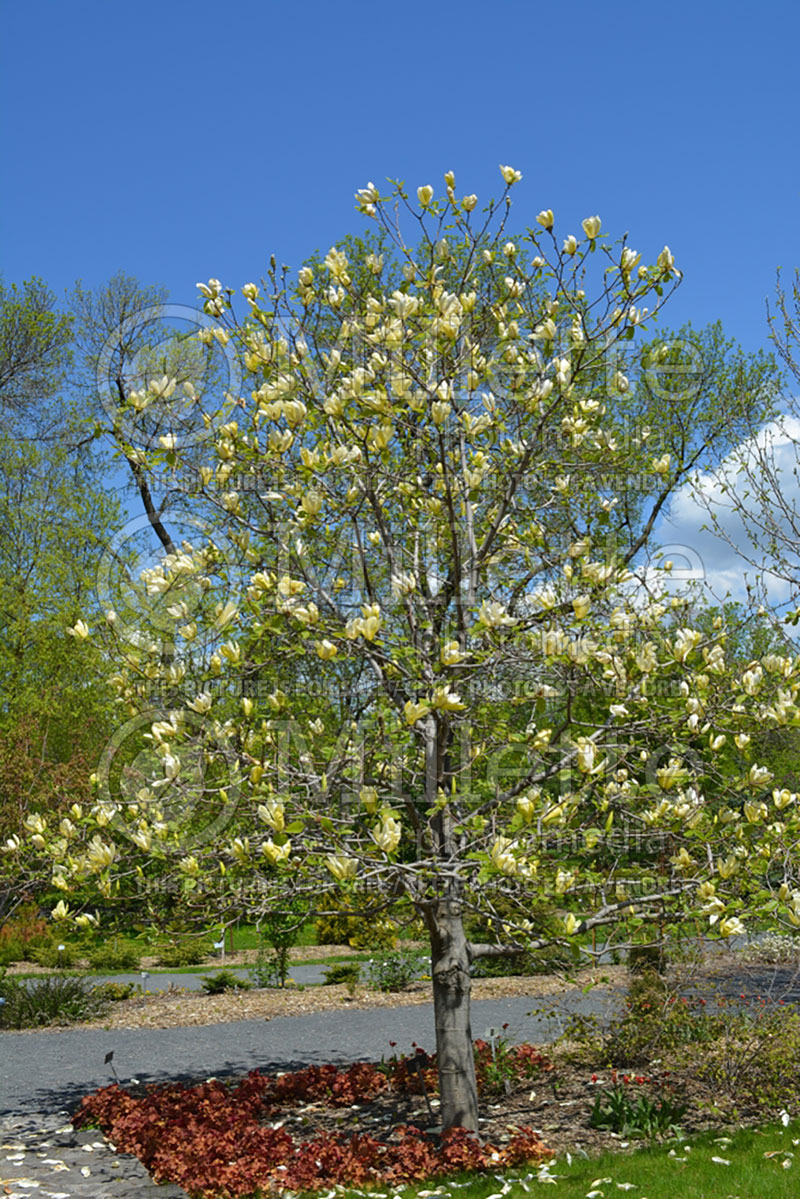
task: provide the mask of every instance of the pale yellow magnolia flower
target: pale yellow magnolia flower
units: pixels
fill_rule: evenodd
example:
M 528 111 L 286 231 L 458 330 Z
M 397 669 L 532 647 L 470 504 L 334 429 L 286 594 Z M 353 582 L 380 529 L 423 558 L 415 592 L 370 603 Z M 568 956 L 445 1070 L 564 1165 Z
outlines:
M 775 789 L 772 794 L 775 805 L 779 810 L 797 802 L 797 794 L 789 791 L 785 788 L 780 790 Z
M 338 653 L 338 647 L 327 639 L 325 639 L 320 642 L 315 643 L 315 648 L 318 655 L 322 660 L 332 660 Z
M 440 660 L 443 665 L 448 666 L 455 665 L 462 661 L 464 656 L 457 641 L 449 641 L 442 646 L 440 653 Z
M 745 927 L 740 918 L 735 917 L 727 917 L 720 921 L 719 926 L 720 936 L 727 937 L 734 935 L 743 935 L 746 931 Z
M 301 501 L 301 508 L 307 515 L 316 516 L 321 510 L 323 506 L 323 498 L 317 491 L 310 491 L 304 495 Z
M 209 711 L 213 703 L 213 698 L 211 694 L 207 692 L 201 692 L 194 700 L 186 702 L 188 707 L 199 714 L 204 714 Z
M 152 842 L 152 837 L 150 831 L 146 829 L 140 829 L 129 834 L 131 840 L 146 853 L 150 850 Z
M 565 871 L 560 869 L 557 871 L 554 888 L 556 894 L 563 894 L 570 890 L 574 884 L 576 879 L 576 871 Z
M 749 800 L 744 803 L 744 815 L 749 823 L 758 823 L 767 818 L 768 812 L 767 805 L 762 801 L 757 802 Z
M 681 872 L 690 870 L 694 868 L 695 864 L 685 847 L 682 847 L 678 853 L 670 858 L 670 860 L 677 870 Z
M 670 453 L 666 453 L 658 459 L 654 458 L 652 461 L 652 467 L 653 471 L 659 474 L 668 474 L 670 467 L 671 457 Z
M 229 851 L 238 862 L 243 863 L 247 862 L 250 852 L 249 840 L 247 837 L 241 838 L 236 837 L 231 845 Z
M 289 575 L 284 575 L 278 580 L 277 587 L 280 595 L 285 598 L 289 598 L 295 595 L 301 594 L 305 588 L 305 584 L 302 580 L 292 579 Z M 254 576 L 254 579 L 259 576 Z
M 393 597 L 396 599 L 402 598 L 413 593 L 416 588 L 417 583 L 416 578 L 413 572 L 399 572 L 391 576 L 391 589 Z
M 178 869 L 182 872 L 190 876 L 197 876 L 200 870 L 199 863 L 194 855 L 190 855 L 178 862 Z
M 116 849 L 114 845 L 103 842 L 99 835 L 95 835 L 89 844 L 87 854 L 88 860 L 91 866 L 96 871 L 100 871 L 108 867 L 116 859 Z
M 698 631 L 687 628 L 681 628 L 676 636 L 673 646 L 673 656 L 676 661 L 684 663 L 699 643 L 702 638 L 702 634 Z
M 755 764 L 750 769 L 748 776 L 749 782 L 754 786 L 759 787 L 765 785 L 771 781 L 773 777 L 772 773 L 768 768 L 759 766 Z
M 265 804 L 259 805 L 257 809 L 257 813 L 260 819 L 277 832 L 283 832 L 285 825 L 285 813 L 284 804 L 278 800 L 273 800 Z
M 490 852 L 490 859 L 493 866 L 502 873 L 508 875 L 514 875 L 517 871 L 517 863 L 515 857 L 509 850 L 513 843 L 509 838 L 501 836 L 496 838 Z
M 317 606 L 313 601 L 306 605 L 292 608 L 291 615 L 302 624 L 306 625 L 318 623 L 319 615 L 319 611 Z
M 338 881 L 347 881 L 355 878 L 358 870 L 358 864 L 357 860 L 343 855 L 328 855 L 325 859 L 325 863 L 329 871 Z
M 282 861 L 288 860 L 291 850 L 291 841 L 287 840 L 282 846 L 276 846 L 270 837 L 261 847 L 261 853 L 271 864 L 275 865 Z
M 573 609 L 576 619 L 584 619 L 588 614 L 591 607 L 591 598 L 587 595 L 582 595 L 572 600 Z
M 463 197 L 461 202 L 464 209 L 468 212 L 473 211 L 477 204 L 478 198 L 476 194 L 471 194 Z
M 466 704 L 461 701 L 460 696 L 456 693 L 451 691 L 449 685 L 446 685 L 435 688 L 431 701 L 434 708 L 441 711 L 459 711 L 465 709 Z
M 563 245 L 563 250 L 567 255 L 572 256 L 577 252 L 578 244 L 577 240 L 574 235 L 569 234 L 564 240 Z
M 79 619 L 74 626 L 67 628 L 67 633 L 79 640 L 86 640 L 89 636 L 89 628 L 83 620 Z
M 510 186 L 521 180 L 522 176 L 521 172 L 508 165 L 500 165 L 501 174 L 505 183 Z
M 549 209 L 540 211 L 536 218 L 537 221 L 543 228 L 547 230 L 551 229 L 554 223 L 554 215 L 552 210 Z
M 371 786 L 363 786 L 359 792 L 359 797 L 365 808 L 368 814 L 372 815 L 376 812 L 378 803 L 378 793 L 376 788 Z
M 580 922 L 571 912 L 564 918 L 564 928 L 566 935 L 571 936 L 575 934 L 579 930 Z
M 373 838 L 380 849 L 387 853 L 391 853 L 395 851 L 401 839 L 401 827 L 397 819 L 387 815 L 380 824 L 375 825 L 372 831 Z
M 479 622 L 488 628 L 499 628 L 513 625 L 517 623 L 516 619 L 508 614 L 504 605 L 497 601 L 484 601 L 481 605 L 478 616 Z
M 593 240 L 598 236 L 601 226 L 601 218 L 597 215 L 586 218 L 582 222 L 582 227 L 588 239 Z
M 430 204 L 434 195 L 434 188 L 430 185 L 423 185 L 417 188 L 417 194 L 418 200 L 422 208 L 427 208 Z
M 516 802 L 516 808 L 527 824 L 533 819 L 536 812 L 536 805 L 531 797 L 527 796 L 520 796 Z
M 56 920 L 68 920 L 71 914 L 68 906 L 63 900 L 59 900 L 55 906 L 51 911 L 51 916 Z
M 576 757 L 578 768 L 582 773 L 591 773 L 595 764 L 597 749 L 596 745 L 591 740 L 581 737 L 576 741 L 577 757 Z
M 731 854 L 725 860 L 717 859 L 717 871 L 721 878 L 726 880 L 738 871 L 740 863 L 736 857 Z
M 79 927 L 89 929 L 87 928 L 96 927 L 99 923 L 99 919 L 96 914 L 84 913 L 75 918 L 75 924 Z
M 677 785 L 683 784 L 688 779 L 688 772 L 683 766 L 681 760 L 677 759 L 671 759 L 668 766 L 660 768 L 656 772 L 656 779 L 660 787 L 666 791 Z
M 233 621 L 238 615 L 238 609 L 235 603 L 229 600 L 224 605 L 220 604 L 215 616 L 215 628 L 221 630 Z

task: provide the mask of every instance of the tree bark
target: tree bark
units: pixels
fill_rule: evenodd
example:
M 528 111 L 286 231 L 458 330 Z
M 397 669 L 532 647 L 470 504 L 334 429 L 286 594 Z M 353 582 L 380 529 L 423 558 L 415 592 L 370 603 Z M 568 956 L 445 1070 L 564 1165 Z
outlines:
M 478 1103 L 470 1018 L 470 965 L 460 903 L 454 899 L 443 899 L 430 905 L 424 914 L 430 935 L 436 1044 L 442 1123 L 445 1130 L 459 1125 L 473 1132 L 478 1132 Z

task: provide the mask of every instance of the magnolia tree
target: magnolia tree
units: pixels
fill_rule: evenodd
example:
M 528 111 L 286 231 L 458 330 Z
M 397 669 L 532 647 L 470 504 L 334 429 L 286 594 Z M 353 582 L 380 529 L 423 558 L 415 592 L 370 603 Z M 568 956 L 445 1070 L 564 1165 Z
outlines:
M 232 291 L 213 279 L 201 287 L 212 337 L 240 348 L 245 385 L 215 409 L 203 398 L 203 459 L 195 476 L 181 477 L 181 441 L 166 435 L 149 465 L 167 468 L 217 516 L 214 532 L 180 545 L 144 573 L 144 587 L 162 606 L 133 629 L 109 613 L 107 630 L 72 627 L 77 642 L 114 635 L 122 723 L 96 775 L 97 802 L 54 825 L 31 815 L 28 843 L 8 845 L 22 869 L 47 867 L 63 894 L 52 915 L 87 925 L 97 917 L 82 908 L 92 889 L 106 900 L 176 878 L 187 902 L 224 904 L 256 890 L 266 906 L 335 889 L 372 917 L 394 906 L 416 915 L 429 935 L 443 1124 L 478 1129 L 469 1006 L 471 965 L 480 957 L 565 943 L 590 953 L 592 930 L 618 927 L 640 939 L 652 921 L 674 927 L 691 915 L 723 937 L 741 931 L 746 913 L 767 911 L 800 925 L 792 855 L 798 832 L 797 800 L 750 752 L 754 727 L 798 722 L 799 661 L 779 655 L 732 668 L 722 619 L 705 635 L 681 622 L 683 598 L 654 594 L 653 567 L 636 576 L 658 512 L 726 424 L 753 409 L 752 395 L 697 411 L 679 390 L 663 422 L 674 448 L 653 453 L 646 428 L 631 425 L 634 337 L 661 306 L 679 277 L 667 247 L 649 264 L 628 244 L 608 241 L 596 215 L 583 220 L 581 235 L 558 235 L 549 209 L 519 238 L 505 229 L 516 170 L 502 166 L 503 195 L 481 211 L 473 194 L 458 199 L 450 172 L 443 200 L 421 186 L 414 202 L 398 183 L 385 198 L 371 183 L 356 199 L 380 230 L 371 243 L 336 247 L 291 280 L 285 270 L 241 289 L 247 308 L 238 320 Z M 669 366 L 670 346 L 655 343 L 645 369 Z M 407 242 L 397 214 L 405 211 L 416 235 Z M 470 941 L 479 916 L 486 934 Z

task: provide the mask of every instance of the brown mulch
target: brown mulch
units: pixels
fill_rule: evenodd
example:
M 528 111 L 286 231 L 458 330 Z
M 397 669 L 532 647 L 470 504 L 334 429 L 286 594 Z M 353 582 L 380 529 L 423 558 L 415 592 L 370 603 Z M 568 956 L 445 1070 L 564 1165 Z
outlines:
M 344 985 L 287 986 L 283 989 L 260 989 L 248 991 L 229 991 L 216 995 L 176 988 L 164 991 L 145 992 L 114 1004 L 102 1018 L 79 1023 L 81 1028 L 107 1029 L 162 1028 L 209 1025 L 244 1020 L 304 1015 L 346 1007 L 352 1009 L 388 1008 L 400 1005 L 420 1005 L 431 1003 L 430 982 L 422 981 L 407 986 L 400 991 L 386 993 L 359 988 L 352 998 Z M 557 976 L 516 977 L 472 980 L 472 998 L 478 1000 L 522 995 L 534 998 L 567 994 L 577 986 L 602 979 L 604 984 L 623 981 L 626 975 L 625 967 L 618 966 L 599 971 L 585 970 L 569 983 Z M 58 1031 L 56 1026 L 37 1030 L 37 1032 Z

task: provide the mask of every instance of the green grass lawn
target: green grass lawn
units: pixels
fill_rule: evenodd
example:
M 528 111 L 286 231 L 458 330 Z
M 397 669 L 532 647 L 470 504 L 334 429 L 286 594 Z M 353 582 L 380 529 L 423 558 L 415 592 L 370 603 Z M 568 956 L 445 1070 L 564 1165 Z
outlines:
M 525 1194 L 550 1195 L 557 1199 L 608 1199 L 627 1195 L 632 1199 L 796 1199 L 800 1193 L 800 1121 L 792 1121 L 786 1128 L 779 1124 L 722 1134 L 715 1132 L 662 1146 L 640 1149 L 632 1153 L 607 1154 L 590 1160 L 573 1157 L 570 1162 L 559 1159 L 540 1172 L 530 1169 L 494 1176 L 464 1176 L 402 1188 L 378 1186 L 374 1193 L 404 1199 L 431 1196 L 454 1199 L 497 1199 L 508 1194 L 513 1199 Z M 365 1195 L 363 1190 L 341 1191 L 341 1199 Z

